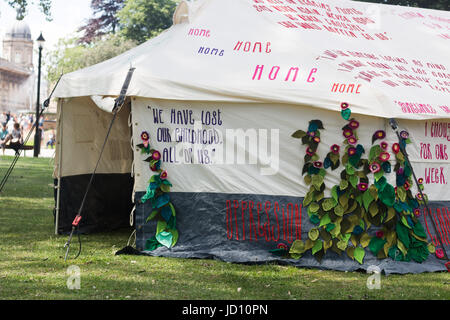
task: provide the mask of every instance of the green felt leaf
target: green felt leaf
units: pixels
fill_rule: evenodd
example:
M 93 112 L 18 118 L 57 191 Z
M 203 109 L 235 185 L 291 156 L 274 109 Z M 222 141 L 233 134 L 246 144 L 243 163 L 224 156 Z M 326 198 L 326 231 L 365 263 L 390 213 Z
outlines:
M 320 219 L 317 214 L 312 214 L 310 217 L 310 219 L 311 223 L 316 224 L 318 224 L 320 221 Z
M 312 248 L 312 253 L 313 255 L 317 252 L 321 250 L 323 247 L 323 245 L 322 240 L 317 240 L 314 244 L 314 246 Z
M 409 225 L 405 216 L 402 216 L 401 219 L 402 224 L 403 224 L 406 228 L 411 229 L 410 225 Z
M 429 253 L 434 254 L 436 249 L 434 245 L 432 244 L 434 243 L 429 243 L 427 247 L 429 252 Z
M 395 217 L 396 213 L 395 209 L 392 207 L 388 207 L 387 216 L 385 220 L 385 223 L 389 221 L 393 218 Z
M 339 160 L 339 155 L 331 152 L 329 153 L 329 157 L 333 164 L 336 165 Z
M 169 248 L 172 246 L 173 236 L 171 232 L 163 231 L 156 235 L 156 238 L 160 244 L 161 243 L 164 246 L 168 248 Z
M 348 175 L 354 175 L 355 173 L 355 169 L 352 165 L 348 163 L 346 166 L 346 171 Z
M 312 179 L 311 174 L 310 176 L 309 174 L 305 176 L 304 179 L 306 185 L 310 185 L 312 181 Z
M 398 222 L 396 225 L 396 231 L 398 238 L 406 248 L 409 248 L 410 244 L 409 232 L 408 228 L 403 225 L 402 223 Z M 400 246 L 399 249 L 401 249 Z
M 355 247 L 347 247 L 346 252 L 349 257 L 353 260 L 355 259 L 354 255 Z
M 298 253 L 291 253 L 290 256 L 291 258 L 296 260 L 300 259 L 302 255 Z
M 175 229 L 169 229 L 169 231 L 172 235 L 172 242 L 171 246 L 173 247 L 177 243 L 179 236 L 179 234 L 177 230 Z
M 155 211 L 152 211 L 148 217 L 147 216 L 146 223 L 151 220 L 158 214 L 158 210 L 153 210 Z
M 336 225 L 332 223 L 328 223 L 330 224 L 326 225 L 326 231 L 330 232 L 331 231 L 334 229 L 335 229 Z
M 331 190 L 331 194 L 333 199 L 337 202 L 338 202 L 338 197 L 337 190 L 338 186 L 336 184 Z
M 355 175 L 353 175 L 349 177 L 349 181 L 354 188 L 356 188 L 358 183 L 358 177 Z
M 375 173 L 374 174 L 375 181 L 377 181 L 383 177 L 384 173 L 381 169 L 380 171 L 379 171 Z
M 311 161 L 314 161 L 312 162 L 317 161 L 320 159 L 320 158 L 318 154 L 317 153 L 315 154 L 311 157 Z
M 308 233 L 308 237 L 313 241 L 317 240 L 319 236 L 319 230 L 316 228 L 312 228 Z
M 332 222 L 331 221 L 331 220 L 328 213 L 327 213 L 321 218 L 319 227 L 326 225 Z
M 312 182 L 313 186 L 317 189 L 315 190 L 320 190 L 321 185 L 322 185 L 324 180 L 323 176 L 319 175 L 314 175 L 312 178 Z
M 167 227 L 167 222 L 165 221 L 158 221 L 157 226 L 156 234 L 158 234 L 165 230 Z
M 317 213 L 320 208 L 320 205 L 316 202 L 312 202 L 309 206 L 308 208 L 311 213 Z
M 383 239 L 377 237 L 373 237 L 370 241 L 369 246 L 370 251 L 376 256 L 379 252 L 384 246 L 387 241 Z
M 289 251 L 290 254 L 294 254 L 296 253 L 300 254 L 304 252 L 305 250 L 305 244 L 302 240 L 298 239 L 293 242 Z
M 423 227 L 420 222 L 418 222 L 414 225 L 413 229 L 413 233 L 419 237 L 423 238 L 427 238 L 427 236 Z
M 348 181 L 346 180 L 341 180 L 340 183 L 340 188 L 341 190 L 345 190 L 348 186 Z
M 359 262 L 361 265 L 363 262 L 363 261 L 365 254 L 365 250 L 361 247 L 356 247 L 354 251 L 354 256 L 355 260 Z
M 294 138 L 300 139 L 304 137 L 306 134 L 307 133 L 302 130 L 298 130 L 294 132 L 291 136 Z
M 382 149 L 379 144 L 372 146 L 369 153 L 369 161 L 371 162 L 378 157 L 383 150 Z
M 351 111 L 348 107 L 347 109 L 341 110 L 341 115 L 343 119 L 348 120 L 350 119 L 351 115 Z
M 164 192 L 170 192 L 170 186 L 169 186 L 165 184 L 161 184 L 160 187 L 160 189 Z
M 322 207 L 324 211 L 329 211 L 337 205 L 337 201 L 334 200 L 334 198 L 326 198 L 322 203 Z
M 367 211 L 369 210 L 369 206 L 374 199 L 370 190 L 366 190 L 363 194 L 362 198 L 363 200 L 364 207 L 366 210 Z
M 388 184 L 387 183 L 381 192 L 379 192 L 379 197 L 386 206 L 391 207 L 394 205 L 395 201 L 395 189 L 392 185 Z
M 340 205 L 336 205 L 334 208 L 334 212 L 336 215 L 341 217 L 342 215 L 343 217 L 344 212 L 344 208 Z
M 404 202 L 406 201 L 406 192 L 404 188 L 402 187 L 404 186 L 398 186 L 397 189 L 397 194 L 400 200 Z
M 311 191 L 307 193 L 303 201 L 303 206 L 306 207 L 313 201 L 313 191 L 312 193 Z
M 369 210 L 368 210 L 372 217 L 374 217 L 378 214 L 379 210 L 378 205 L 377 206 L 376 202 L 372 202 L 369 207 Z
M 361 235 L 360 239 L 360 243 L 363 248 L 367 247 L 369 244 L 371 240 L 371 239 L 370 235 L 365 232 Z

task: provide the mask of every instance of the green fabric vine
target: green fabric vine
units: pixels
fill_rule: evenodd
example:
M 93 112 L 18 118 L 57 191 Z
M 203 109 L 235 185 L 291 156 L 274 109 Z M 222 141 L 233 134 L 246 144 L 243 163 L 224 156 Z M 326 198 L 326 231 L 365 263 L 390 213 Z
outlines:
M 141 197 L 140 202 L 143 203 L 149 201 L 151 205 L 151 210 L 145 222 L 156 219 L 158 221 L 155 236 L 147 240 L 145 246 L 145 250 L 152 251 L 159 247 L 164 246 L 170 248 L 174 246 L 178 239 L 178 232 L 176 228 L 176 211 L 170 200 L 169 192 L 172 185 L 167 179 L 168 176 L 167 171 L 161 169 L 161 156 L 160 152 L 151 148 L 149 142 L 150 138 L 148 133 L 145 131 L 140 135 L 143 143 L 137 145 L 141 150 L 141 154 L 146 154 L 151 156 L 143 161 L 149 162 L 149 166 L 152 171 L 157 173 L 150 178 L 145 195 Z
M 310 249 L 313 256 L 320 262 L 329 249 L 340 255 L 344 252 L 352 259 L 362 264 L 367 247 L 379 260 L 389 257 L 397 261 L 412 261 L 421 262 L 426 260 L 430 252 L 433 253 L 435 249 L 433 245 L 428 243 L 426 234 L 418 218 L 420 214 L 419 206 L 429 199 L 420 197 L 420 193 L 412 195 L 412 173 L 397 143 L 392 144 L 392 150 L 395 155 L 396 163 L 393 170 L 396 175 L 396 187 L 390 185 L 384 175 L 392 172 L 388 143 L 383 140 L 387 134 L 381 129 L 373 134 L 371 147 L 367 159 L 363 158 L 366 149 L 358 142 L 357 130 L 361 124 L 351 116 L 351 111 L 347 103 L 341 103 L 341 115 L 348 123 L 342 128 L 344 152 L 340 158 L 340 146 L 332 145 L 322 164 L 316 150 L 321 140 L 319 129 L 324 129 L 321 120 L 311 120 L 307 131 L 298 130 L 291 136 L 300 140 L 307 146 L 302 173 L 305 182 L 310 188 L 304 199 L 303 204 L 314 227 L 310 229 L 306 241 L 296 239 L 289 248 L 283 243 L 270 252 L 281 256 L 297 259 Z M 339 184 L 331 187 L 331 198 L 324 198 L 325 183 L 324 179 L 327 168 L 336 169 L 341 165 L 345 168 L 340 173 L 341 180 Z M 404 146 L 410 142 L 408 133 L 402 130 L 400 143 Z M 375 236 L 370 236 L 368 230 L 375 225 L 378 229 Z M 423 191 L 423 179 L 419 179 L 420 187 Z M 373 176 L 373 183 L 369 185 L 369 176 Z

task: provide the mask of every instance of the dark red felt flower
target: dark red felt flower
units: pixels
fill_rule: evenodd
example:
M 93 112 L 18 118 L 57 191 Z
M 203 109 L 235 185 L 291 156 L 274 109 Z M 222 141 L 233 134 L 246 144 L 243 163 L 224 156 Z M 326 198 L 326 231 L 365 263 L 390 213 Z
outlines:
M 312 156 L 313 156 L 315 152 L 309 147 L 307 147 L 306 151 L 307 155 Z
M 382 230 L 378 230 L 376 233 L 376 237 L 381 238 L 384 236 L 384 232 Z
M 161 156 L 160 152 L 155 150 L 152 154 L 152 159 L 154 160 L 158 160 L 162 157 Z
M 344 110 L 348 108 L 349 106 L 349 104 L 345 102 L 341 103 L 341 109 Z
M 351 146 L 348 150 L 348 155 L 350 156 L 354 156 L 352 155 L 356 154 L 357 150 L 356 148 L 352 147 Z
M 368 183 L 364 183 L 362 182 L 357 185 L 357 186 L 360 191 L 366 191 L 368 188 Z
M 415 208 L 417 209 L 414 209 L 414 215 L 417 217 L 419 217 L 421 212 L 420 213 L 420 209 L 419 208 Z
M 392 146 L 392 150 L 396 155 L 400 150 L 400 145 L 398 143 L 394 143 Z
M 436 249 L 435 254 L 438 259 L 442 259 L 444 256 L 444 252 L 441 248 L 437 248 L 439 249 Z
M 333 144 L 330 149 L 332 153 L 337 154 L 339 154 L 340 148 L 340 146 L 336 144 Z
M 313 164 L 313 166 L 317 168 L 321 168 L 323 165 L 324 164 L 320 161 L 315 161 Z
M 385 141 L 384 141 L 380 143 L 380 145 L 383 150 L 387 150 L 388 146 L 388 143 Z
M 353 136 L 353 131 L 349 128 L 347 128 L 343 130 L 343 135 L 345 138 L 349 138 L 349 137 Z
M 351 120 L 349 123 L 349 127 L 354 130 L 358 128 L 359 126 L 359 122 L 355 120 Z
M 278 249 L 282 249 L 287 251 L 288 249 L 287 245 L 283 243 L 279 243 L 277 246 Z
M 383 162 L 385 162 L 389 160 L 390 156 L 391 155 L 387 152 L 381 152 L 379 156 L 379 160 Z
M 149 140 L 149 136 L 148 132 L 144 131 L 141 133 L 141 138 L 143 141 L 147 141 Z
M 347 139 L 347 140 L 349 144 L 354 145 L 357 143 L 357 139 L 353 136 L 352 136 Z

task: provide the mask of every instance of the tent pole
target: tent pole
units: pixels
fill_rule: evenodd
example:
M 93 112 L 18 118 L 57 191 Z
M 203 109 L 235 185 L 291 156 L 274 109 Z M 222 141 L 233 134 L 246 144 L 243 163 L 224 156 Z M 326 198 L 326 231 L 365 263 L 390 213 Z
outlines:
M 57 180 L 58 178 L 57 189 L 56 209 L 55 216 L 55 235 L 58 235 L 58 225 L 60 209 L 60 198 L 61 180 L 61 176 L 62 168 L 61 170 L 62 160 L 62 146 L 63 128 L 61 124 L 62 122 L 62 109 L 63 101 L 61 98 L 59 101 L 59 111 L 58 124 L 59 138 L 56 145 L 59 149 L 58 150 L 58 167 Z

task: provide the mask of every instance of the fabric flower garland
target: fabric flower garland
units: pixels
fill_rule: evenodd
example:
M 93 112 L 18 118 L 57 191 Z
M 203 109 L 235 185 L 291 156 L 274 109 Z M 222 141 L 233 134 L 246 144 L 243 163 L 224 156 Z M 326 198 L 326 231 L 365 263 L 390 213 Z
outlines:
M 145 250 L 151 251 L 162 246 L 169 248 L 173 247 L 177 243 L 178 237 L 178 232 L 176 228 L 176 212 L 174 207 L 170 201 L 169 193 L 172 186 L 168 179 L 168 175 L 167 171 L 161 169 L 161 155 L 159 151 L 150 148 L 150 138 L 148 132 L 144 131 L 141 134 L 142 143 L 137 145 L 141 150 L 142 154 L 151 155 L 143 161 L 149 162 L 150 170 L 156 173 L 150 179 L 145 195 L 141 197 L 140 202 L 145 204 L 148 200 L 151 206 L 151 211 L 145 222 L 156 219 L 157 221 L 157 229 L 155 235 L 146 241 Z
M 361 126 L 359 122 L 351 116 L 351 111 L 348 103 L 341 103 L 341 114 L 343 119 L 349 122 L 342 128 L 344 151 L 340 160 L 340 146 L 335 144 L 331 146 L 330 150 L 322 163 L 317 153 L 318 144 L 321 142 L 319 129 L 323 129 L 322 121 L 318 120 L 310 121 L 307 133 L 299 129 L 291 137 L 302 139 L 302 143 L 307 146 L 302 173 L 306 184 L 311 186 L 303 201 L 303 205 L 307 210 L 311 223 L 315 225 L 309 232 L 307 241 L 295 240 L 289 249 L 284 243 L 270 252 L 286 257 L 297 259 L 310 249 L 313 256 L 320 261 L 328 249 L 340 254 L 345 251 L 348 256 L 362 264 L 366 247 L 380 259 L 390 257 L 395 260 L 423 262 L 435 249 L 432 244 L 428 244 L 425 232 L 417 218 L 420 213 L 419 204 L 428 200 L 419 193 L 413 196 L 411 189 L 412 184 L 410 167 L 405 161 L 401 148 L 410 143 L 409 135 L 405 130 L 400 133 L 402 140 L 392 145 L 392 151 L 397 161 L 394 171 L 396 172 L 396 187 L 389 184 L 384 176 L 392 171 L 390 160 L 389 145 L 385 140 L 386 132 L 378 129 L 372 136 L 372 146 L 367 159 L 363 159 L 364 147 L 358 143 L 357 129 Z M 323 193 L 325 188 L 324 177 L 328 168 L 335 169 L 341 164 L 345 167 L 341 174 L 341 182 L 331 188 L 331 198 L 324 198 Z M 375 236 L 368 235 L 372 225 L 378 227 Z M 369 175 L 373 175 L 373 183 L 369 186 Z M 423 189 L 423 178 L 419 183 L 419 189 Z

